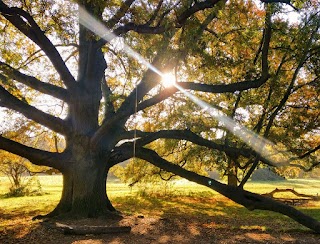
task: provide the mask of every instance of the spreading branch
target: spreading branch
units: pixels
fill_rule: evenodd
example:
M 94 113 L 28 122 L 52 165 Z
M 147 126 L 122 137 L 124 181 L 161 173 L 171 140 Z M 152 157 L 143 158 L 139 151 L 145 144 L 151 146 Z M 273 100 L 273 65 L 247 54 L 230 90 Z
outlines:
M 315 148 L 311 149 L 307 152 L 297 157 L 291 159 L 293 160 L 302 159 L 319 150 L 320 150 L 320 145 L 316 146 Z
M 136 146 L 141 147 L 146 145 L 158 139 L 167 139 L 186 140 L 196 144 L 200 146 L 203 146 L 208 148 L 225 152 L 231 155 L 238 155 L 240 154 L 246 157 L 250 157 L 252 154 L 252 149 L 246 149 L 242 148 L 242 149 L 237 148 L 226 145 L 216 143 L 210 140 L 204 138 L 200 136 L 189 130 L 161 130 L 156 132 L 145 132 L 137 131 L 137 134 L 140 138 L 136 140 Z
M 0 0 L 0 13 L 10 22 L 26 36 L 40 47 L 45 53 L 52 63 L 56 70 L 59 74 L 64 83 L 68 88 L 72 88 L 76 83 L 76 82 L 59 53 L 55 47 L 52 43 L 47 37 L 29 13 L 20 8 L 14 7 L 8 7 L 4 2 Z
M 319 150 L 320 150 L 320 145 L 318 145 L 318 146 L 301 155 L 296 157 L 292 157 L 292 158 L 288 160 L 291 162 L 296 160 L 300 160 L 305 158 L 309 156 L 313 153 Z M 292 163 L 290 163 L 291 168 L 292 167 L 296 167 L 301 169 L 306 172 L 310 172 L 311 170 L 319 165 L 320 165 L 320 160 L 319 162 L 315 162 L 310 166 L 308 168 L 300 164 Z
M 6 75 L 10 78 L 17 80 L 17 81 L 34 89 L 45 94 L 47 94 L 64 101 L 67 102 L 69 101 L 69 97 L 68 92 L 64 89 L 60 87 L 47 83 L 43 82 L 36 78 L 35 77 L 24 74 L 10 66 L 0 61 L 0 70 Z
M 138 25 L 134 23 L 128 23 L 123 26 L 119 27 L 112 32 L 117 36 L 123 35 L 124 34 L 130 31 L 133 31 L 137 33 L 144 34 L 160 34 L 165 32 L 166 28 L 161 26 L 153 27 L 147 24 L 142 24 Z
M 282 3 L 286 4 L 290 6 L 297 11 L 299 11 L 299 9 L 292 5 L 291 0 L 260 0 L 261 2 L 269 4 L 267 3 Z
M 129 95 L 121 105 L 114 116 L 104 122 L 96 132 L 91 140 L 91 144 L 94 148 L 98 148 L 99 143 L 102 141 L 111 126 L 115 125 L 118 127 L 124 126 L 126 119 L 135 112 L 135 104 L 142 100 L 145 95 L 149 91 L 158 84 L 159 84 L 161 77 L 151 69 L 148 69 L 145 73 L 141 81 Z M 166 39 L 165 42 L 159 49 L 158 55 L 155 58 L 151 65 L 160 69 L 161 69 L 163 61 L 165 60 L 166 52 L 165 52 L 168 42 Z
M 187 170 L 177 165 L 173 164 L 162 158 L 155 152 L 149 149 L 143 148 L 137 148 L 135 155 L 139 158 L 145 160 L 158 167 L 162 168 L 162 169 L 180 176 L 184 178 L 210 188 L 210 189 L 214 190 L 227 197 L 235 202 L 244 206 L 249 210 L 267 210 L 280 213 L 285 215 L 291 218 L 301 224 L 309 228 L 318 233 L 320 233 L 320 222 L 315 219 L 311 217 L 306 215 L 293 207 L 264 196 L 247 191 L 237 187 L 231 186 L 226 185 L 208 177 L 202 176 L 196 173 Z
M 260 77 L 256 79 L 243 81 L 230 84 L 209 84 L 190 82 L 177 82 L 178 85 L 183 88 L 195 91 L 198 91 L 214 93 L 224 93 L 231 92 L 242 91 L 250 89 L 258 88 L 267 82 L 270 77 L 269 73 L 268 56 L 269 49 L 271 37 L 271 15 L 268 13 L 266 17 L 264 33 L 263 35 L 261 49 L 262 62 L 261 63 L 262 73 Z M 174 87 L 166 89 L 159 94 L 153 97 L 138 104 L 138 111 L 144 109 L 157 103 L 169 97 L 178 91 L 178 89 Z M 206 21 L 201 25 L 204 30 L 208 23 Z M 213 19 L 214 15 L 213 15 L 208 21 Z M 138 89 L 138 94 L 141 93 Z M 142 95 L 146 95 L 143 92 Z
M 14 141 L 6 138 L 0 135 L 0 149 L 4 150 L 17 155 L 23 157 L 27 159 L 32 163 L 36 165 L 42 166 L 46 166 L 54 168 L 62 172 L 65 168 L 65 164 L 67 160 L 67 156 L 66 154 L 54 153 L 30 147 L 24 145 Z
M 262 85 L 269 79 L 269 75 L 264 76 L 266 77 L 262 77 L 256 80 L 239 82 L 231 84 L 222 84 L 212 85 L 200 83 L 184 82 L 178 82 L 177 84 L 183 88 L 192 90 L 197 91 L 202 91 L 214 93 L 221 93 L 241 91 L 260 87 Z M 166 99 L 171 96 L 175 93 L 179 91 L 176 87 L 167 88 L 151 98 L 141 102 L 137 106 L 137 111 L 139 111 L 156 104 Z M 129 116 L 135 112 L 134 106 L 123 106 L 126 110 L 118 111 L 115 118 L 111 120 L 113 121 L 117 119 L 121 120 L 128 116 Z M 146 91 L 142 87 L 140 91 L 138 90 L 138 94 L 146 94 L 142 90 Z M 111 124 L 109 120 L 108 123 L 105 123 L 104 127 L 109 128 Z M 131 99 L 130 101 L 134 102 L 135 94 L 131 94 Z
M 158 15 L 158 13 L 159 13 L 163 3 L 163 0 L 160 0 L 154 12 L 148 21 L 147 24 L 152 24 L 155 20 Z M 170 13 L 166 11 L 165 14 Z M 160 19 L 162 19 L 161 17 Z
M 129 149 L 133 152 L 135 147 L 142 147 L 158 139 L 167 139 L 186 140 L 195 144 L 199 146 L 207 147 L 209 149 L 217 150 L 225 153 L 231 157 L 236 158 L 240 155 L 247 158 L 258 157 L 260 161 L 267 165 L 273 166 L 274 164 L 269 159 L 265 158 L 261 155 L 253 150 L 249 148 L 239 148 L 221 144 L 215 142 L 204 138 L 196 134 L 189 130 L 163 130 L 155 132 L 145 132 L 137 130 L 135 131 L 122 132 L 119 138 L 121 140 L 129 140 L 117 147 L 116 148 L 115 152 L 117 156 L 112 159 L 113 163 L 111 164 L 116 164 L 125 160 L 129 158 L 119 157 L 120 151 L 123 149 L 131 148 Z M 131 141 L 134 140 L 134 142 Z
M 213 8 L 220 0 L 205 0 L 207 1 L 196 2 L 189 8 L 182 12 L 177 18 L 177 23 L 181 26 L 186 22 L 188 18 L 195 14 L 195 13 L 209 8 Z
M 30 119 L 51 129 L 52 130 L 64 135 L 69 134 L 71 131 L 67 122 L 63 120 L 52 115 L 50 115 L 18 99 L 11 94 L 5 89 L 1 86 L 0 87 L 0 106 L 9 108 L 14 110 L 22 114 L 26 117 Z
M 313 30 L 310 36 L 306 42 L 305 41 L 305 46 L 303 49 L 303 51 L 298 64 L 295 70 L 287 89 L 278 105 L 277 105 L 275 109 L 269 118 L 269 121 L 266 127 L 266 131 L 269 131 L 274 122 L 275 119 L 278 114 L 283 108 L 287 102 L 290 96 L 294 91 L 294 85 L 298 76 L 299 73 L 306 61 L 306 58 L 310 50 L 310 48 L 317 32 L 320 27 L 320 22 Z
M 155 151 L 141 147 L 136 147 L 134 154 L 131 146 L 121 146 L 112 152 L 110 162 L 114 165 L 119 162 L 126 160 L 134 156 L 146 161 L 164 170 L 209 188 L 221 194 L 235 202 L 245 207 L 249 210 L 266 210 L 280 213 L 289 217 L 301 224 L 311 229 L 317 233 L 320 233 L 320 222 L 313 218 L 306 215 L 293 207 L 280 202 L 276 201 L 271 198 L 267 197 L 244 190 L 241 188 L 227 185 L 208 177 L 200 175 L 194 172 L 185 169 L 178 165 L 173 164 L 159 156 Z
M 250 89 L 258 88 L 264 84 L 268 79 L 270 77 L 268 74 L 257 79 L 229 84 L 208 84 L 189 82 L 178 82 L 177 84 L 183 88 L 195 91 L 209 92 L 212 93 L 225 93 L 230 92 L 232 93 L 238 91 L 242 91 Z
M 143 101 L 137 105 L 137 111 L 140 111 L 146 108 L 154 105 L 159 103 L 164 100 L 170 97 L 175 93 L 179 90 L 178 89 L 174 87 L 169 87 L 164 90 L 163 90 L 158 94 L 144 101 Z
M 265 21 L 265 27 L 263 33 L 263 40 L 261 52 L 262 57 L 262 65 L 261 63 L 262 69 L 262 75 L 267 77 L 269 69 L 268 60 L 268 55 L 270 44 L 272 32 L 272 31 L 271 12 L 270 12 L 269 8 L 266 12 Z
M 200 91 L 204 92 L 217 93 L 226 93 L 228 92 L 233 93 L 237 91 L 242 91 L 261 87 L 267 80 L 271 76 L 267 75 L 255 80 L 246 81 L 229 84 L 209 84 L 189 82 L 176 82 L 179 86 L 187 90 Z M 139 111 L 156 104 L 168 98 L 174 94 L 179 91 L 176 87 L 169 87 L 162 91 L 158 94 L 149 99 L 143 101 L 137 105 L 137 111 Z
M 130 31 L 133 31 L 137 33 L 144 34 L 161 34 L 165 32 L 168 28 L 168 27 L 161 25 L 161 21 L 171 10 L 166 11 L 160 18 L 160 22 L 155 26 L 151 25 L 154 20 L 159 12 L 161 6 L 161 2 L 160 2 L 151 18 L 144 24 L 137 24 L 130 22 L 120 26 L 113 30 L 113 35 L 118 36 L 123 35 Z M 194 4 L 189 8 L 185 10 L 176 18 L 176 22 L 171 24 L 169 28 L 171 28 L 174 26 L 177 28 L 181 27 L 186 20 L 190 17 L 199 11 L 214 7 L 220 0 L 209 0 L 202 2 L 198 2 Z M 111 27 L 115 26 L 128 10 L 133 1 L 131 0 L 127 0 L 110 20 L 105 23 L 106 27 L 110 29 Z M 99 47 L 104 45 L 108 42 L 102 38 L 98 43 Z
M 316 167 L 320 165 L 320 161 L 318 162 L 313 163 L 310 167 L 307 167 L 309 168 L 303 166 L 303 165 L 300 164 L 290 163 L 290 166 L 293 167 L 299 168 L 305 172 L 309 172 L 311 171 Z
M 110 29 L 116 25 L 119 21 L 127 12 L 130 7 L 135 0 L 126 0 L 121 6 L 115 14 L 106 22 L 106 26 Z

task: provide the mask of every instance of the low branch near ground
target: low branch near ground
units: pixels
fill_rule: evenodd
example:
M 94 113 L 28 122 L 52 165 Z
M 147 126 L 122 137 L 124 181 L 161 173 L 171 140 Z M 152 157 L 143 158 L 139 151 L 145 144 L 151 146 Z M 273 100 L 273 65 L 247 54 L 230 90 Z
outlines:
M 270 192 L 271 193 L 262 194 L 265 196 L 269 196 L 273 198 L 274 198 L 274 194 L 277 193 L 284 193 L 289 192 L 293 194 L 298 197 L 309 198 L 311 200 L 320 200 L 320 197 L 318 196 L 311 195 L 298 193 L 298 192 L 293 189 L 280 189 L 276 188 L 276 189 Z
M 134 154 L 139 158 L 145 160 L 158 167 L 169 172 L 171 172 L 184 178 L 210 188 L 214 190 L 227 197 L 235 202 L 244 206 L 249 210 L 254 210 L 256 209 L 273 211 L 274 212 L 280 213 L 289 217 L 301 224 L 311 229 L 317 233 L 320 233 L 320 222 L 317 220 L 305 214 L 291 206 L 282 203 L 274 200 L 270 198 L 262 196 L 258 194 L 252 193 L 237 187 L 231 186 L 226 185 L 208 177 L 202 176 L 196 173 L 184 169 L 177 165 L 171 163 L 162 158 L 155 152 L 149 149 L 139 147 Z
M 27 146 L 17 142 L 13 141 L 2 136 L 0 136 L 0 149 L 4 150 L 17 155 L 23 157 L 27 159 L 35 165 L 52 167 L 62 172 L 65 168 L 66 167 L 67 155 L 62 153 L 54 153 L 34 148 L 30 147 Z

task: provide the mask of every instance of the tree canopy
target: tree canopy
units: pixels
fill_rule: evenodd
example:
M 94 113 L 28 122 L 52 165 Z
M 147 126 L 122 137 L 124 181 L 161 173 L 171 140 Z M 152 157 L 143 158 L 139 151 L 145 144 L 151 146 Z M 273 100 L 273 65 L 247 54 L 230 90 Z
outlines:
M 132 183 L 143 177 L 149 172 L 163 177 L 163 173 L 177 175 L 209 187 L 250 209 L 263 209 L 279 212 L 320 233 L 320 223 L 291 207 L 259 195 L 243 190 L 243 186 L 258 165 L 281 166 L 294 166 L 309 172 L 320 164 L 319 155 L 319 96 L 320 18 L 318 1 L 263 0 L 259 1 L 229 0 L 181 1 L 137 1 L 133 0 L 119 1 L 24 1 L 0 1 L 0 53 L 0 106 L 4 108 L 1 113 L 5 116 L 0 141 L 0 149 L 26 158 L 34 165 L 51 167 L 62 172 L 64 179 L 63 193 L 59 204 L 49 216 L 64 215 L 97 216 L 115 211 L 106 194 L 106 180 L 109 170 L 116 165 L 133 157 L 142 161 L 132 161 L 140 170 L 131 174 Z M 27 123 L 35 123 L 39 129 L 63 139 L 61 150 L 53 150 L 40 144 L 33 145 L 8 137 L 4 132 L 13 128 L 15 123 L 7 120 L 6 113 L 13 111 L 16 115 L 13 120 L 23 119 Z M 226 185 L 206 176 L 206 171 L 214 167 L 224 171 L 233 185 Z M 170 74 L 176 78 L 176 85 L 169 86 L 162 84 L 163 74 Z M 208 113 L 207 108 L 193 102 L 189 97 L 196 97 L 215 110 Z M 87 14 L 93 17 L 100 27 L 87 19 Z M 142 63 L 132 51 L 144 58 Z M 150 163 L 156 167 L 147 168 L 145 162 Z M 272 157 L 266 156 L 270 146 Z

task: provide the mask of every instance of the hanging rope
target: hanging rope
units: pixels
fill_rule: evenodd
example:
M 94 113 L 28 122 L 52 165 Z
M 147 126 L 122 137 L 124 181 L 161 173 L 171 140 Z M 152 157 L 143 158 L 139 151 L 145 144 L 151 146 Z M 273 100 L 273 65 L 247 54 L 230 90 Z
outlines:
M 133 120 L 134 120 L 134 136 L 133 141 L 134 139 L 133 144 L 133 157 L 135 161 L 136 151 L 136 146 L 137 130 L 137 113 L 138 97 L 138 89 L 137 84 L 135 90 L 136 90 L 135 95 L 135 108 Z

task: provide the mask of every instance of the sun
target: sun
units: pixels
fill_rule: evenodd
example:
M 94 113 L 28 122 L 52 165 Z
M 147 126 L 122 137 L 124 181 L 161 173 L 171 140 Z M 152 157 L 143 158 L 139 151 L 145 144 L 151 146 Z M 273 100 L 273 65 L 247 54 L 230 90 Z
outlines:
M 161 81 L 162 85 L 166 88 L 171 87 L 175 85 L 176 81 L 175 75 L 171 73 L 166 73 L 162 75 L 162 79 Z

